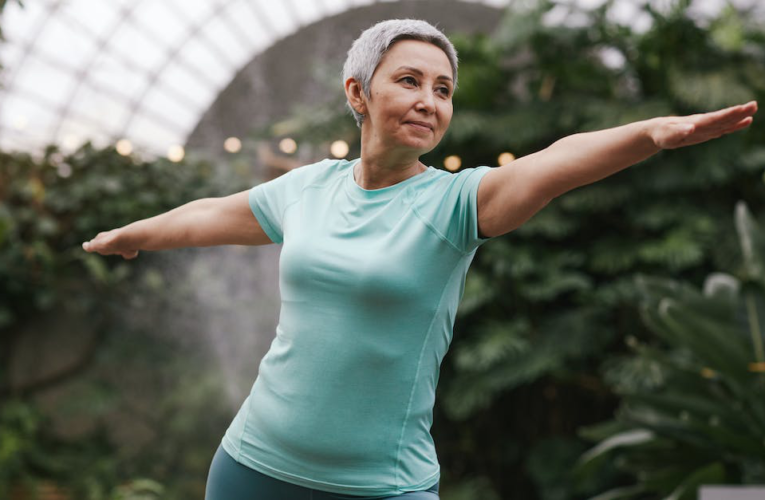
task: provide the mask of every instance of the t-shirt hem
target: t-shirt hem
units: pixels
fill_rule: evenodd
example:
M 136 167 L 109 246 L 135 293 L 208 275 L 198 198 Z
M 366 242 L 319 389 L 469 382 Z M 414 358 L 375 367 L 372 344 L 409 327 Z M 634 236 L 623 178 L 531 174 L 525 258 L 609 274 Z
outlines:
M 224 436 L 221 442 L 222 447 L 234 460 L 238 461 L 239 452 L 233 443 L 229 440 L 227 435 Z
M 363 496 L 368 495 L 397 495 L 414 491 L 420 491 L 433 485 L 440 480 L 440 465 L 436 472 L 418 484 L 402 488 L 379 487 L 375 486 L 367 487 L 340 484 L 314 480 L 302 476 L 289 473 L 273 468 L 237 452 L 235 447 L 225 435 L 221 443 L 224 450 L 236 461 L 257 471 L 280 480 L 308 488 L 334 493 Z

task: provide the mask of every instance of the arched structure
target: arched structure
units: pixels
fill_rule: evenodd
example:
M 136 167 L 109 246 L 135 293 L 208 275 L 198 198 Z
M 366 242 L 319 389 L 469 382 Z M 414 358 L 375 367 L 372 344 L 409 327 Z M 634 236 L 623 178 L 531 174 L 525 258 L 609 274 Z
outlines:
M 59 143 L 66 151 L 89 139 L 99 146 L 126 138 L 138 149 L 164 155 L 170 146 L 185 145 L 222 148 L 222 139 L 285 113 L 295 99 L 315 100 L 319 88 L 311 78 L 314 60 L 336 65 L 360 30 L 380 19 L 394 17 L 419 17 L 437 23 L 446 30 L 486 30 L 497 23 L 499 10 L 510 0 L 402 0 L 397 2 L 361 0 L 191 0 L 117 0 L 103 3 L 83 0 L 43 0 L 25 3 L 23 8 L 12 2 L 7 5 L 1 21 L 6 39 L 0 47 L 0 62 L 5 67 L 0 75 L 0 145 L 1 149 L 34 151 L 49 143 Z

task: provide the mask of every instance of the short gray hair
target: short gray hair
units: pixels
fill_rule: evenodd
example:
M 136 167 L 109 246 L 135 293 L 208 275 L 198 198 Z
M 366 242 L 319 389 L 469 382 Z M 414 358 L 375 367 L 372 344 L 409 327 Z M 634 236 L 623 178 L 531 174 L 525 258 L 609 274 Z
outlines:
M 380 22 L 365 30 L 353 43 L 348 52 L 343 69 L 343 85 L 348 78 L 353 77 L 359 81 L 365 95 L 369 98 L 372 76 L 384 55 L 395 42 L 402 40 L 418 40 L 430 43 L 443 50 L 447 57 L 452 68 L 454 86 L 456 90 L 458 61 L 457 52 L 453 45 L 443 33 L 432 25 L 425 21 L 413 19 L 392 19 Z M 346 104 L 353 115 L 360 129 L 364 116 L 356 111 L 347 100 Z

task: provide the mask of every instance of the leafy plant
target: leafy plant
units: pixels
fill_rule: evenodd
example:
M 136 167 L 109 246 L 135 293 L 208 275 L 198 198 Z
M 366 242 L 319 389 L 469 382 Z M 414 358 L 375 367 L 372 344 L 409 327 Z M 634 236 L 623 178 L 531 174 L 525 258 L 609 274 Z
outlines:
M 100 232 L 161 213 L 194 199 L 226 194 L 251 186 L 250 172 L 241 175 L 197 161 L 178 163 L 119 155 L 113 147 L 97 149 L 88 144 L 67 155 L 51 145 L 40 158 L 23 153 L 0 153 L 0 498 L 6 498 L 13 487 L 25 484 L 31 488 L 50 480 L 84 500 L 158 497 L 156 480 L 165 484 L 162 499 L 197 497 L 212 453 L 231 409 L 221 403 L 223 376 L 204 364 L 211 362 L 189 338 L 193 328 L 181 324 L 182 317 L 203 326 L 202 310 L 194 318 L 182 305 L 193 300 L 196 276 L 174 276 L 187 269 L 177 263 L 178 257 L 188 257 L 194 248 L 173 252 L 174 265 L 160 252 L 147 252 L 134 261 L 84 252 L 80 244 Z M 68 362 L 40 370 L 37 377 L 10 376 L 18 363 L 20 347 L 31 343 L 24 337 L 39 331 L 67 346 Z M 107 434 L 105 421 L 116 416 L 129 419 L 158 436 L 149 449 L 121 450 Z M 54 427 L 49 409 L 42 411 L 47 396 L 65 393 L 55 406 L 57 428 L 64 421 L 76 421 L 86 428 L 73 439 Z M 144 382 L 137 395 L 114 380 Z M 69 342 L 68 335 L 87 330 L 86 345 Z M 193 272 L 210 272 L 211 264 L 197 263 Z M 220 306 L 221 314 L 237 307 L 235 302 Z M 197 473 L 178 474 L 179 469 Z M 140 410 L 146 404 L 152 412 Z
M 611 490 L 598 496 L 598 500 L 642 498 L 647 494 L 655 494 L 670 500 L 695 500 L 698 486 L 710 483 L 765 484 L 765 355 L 763 348 L 765 325 L 765 236 L 743 202 L 737 205 L 735 219 L 743 262 L 738 274 L 712 273 L 706 278 L 702 291 L 674 279 L 641 276 L 638 280 L 643 320 L 662 342 L 652 344 L 630 341 L 634 354 L 610 362 L 605 376 L 623 399 L 615 420 L 582 430 L 583 436 L 600 440 L 599 444 L 582 455 L 578 468 L 580 478 L 594 473 L 603 463 L 614 461 L 623 472 L 638 479 L 635 485 Z

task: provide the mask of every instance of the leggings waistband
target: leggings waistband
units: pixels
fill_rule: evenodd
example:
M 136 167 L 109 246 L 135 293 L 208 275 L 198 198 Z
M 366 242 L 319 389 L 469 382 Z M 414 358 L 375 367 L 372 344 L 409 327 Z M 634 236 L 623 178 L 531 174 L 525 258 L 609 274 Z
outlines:
M 205 500 L 387 500 L 391 499 L 400 500 L 438 500 L 439 481 L 425 491 L 409 492 L 394 496 L 356 496 L 334 493 L 308 488 L 283 481 L 272 477 L 237 462 L 219 445 L 211 464 L 206 487 Z

